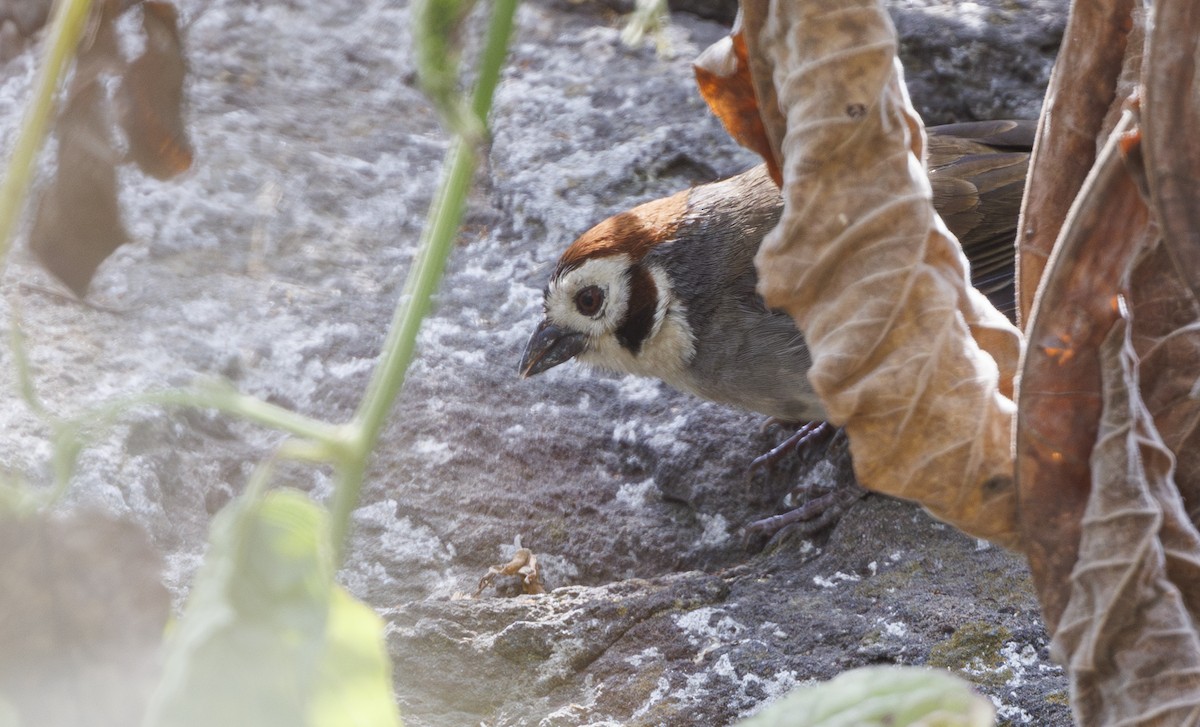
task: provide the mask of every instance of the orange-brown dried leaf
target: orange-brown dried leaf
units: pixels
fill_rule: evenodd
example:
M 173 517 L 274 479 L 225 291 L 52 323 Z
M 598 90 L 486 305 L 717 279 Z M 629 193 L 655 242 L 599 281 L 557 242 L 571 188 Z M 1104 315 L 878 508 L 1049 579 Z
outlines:
M 1028 340 L 1018 394 L 1019 412 L 1016 445 L 1021 524 L 1025 549 L 1048 627 L 1053 631 L 1065 607 L 1069 593 L 1068 578 L 1076 564 L 1082 517 L 1092 479 L 1090 460 L 1100 421 L 1101 397 L 1099 347 L 1120 313 L 1112 303 L 1135 255 L 1154 239 L 1146 205 L 1119 157 L 1118 140 L 1125 127 L 1117 127 L 1088 179 L 1050 262 L 1027 329 Z
M 42 265 L 79 296 L 85 295 L 96 270 L 109 255 L 129 239 L 123 224 L 117 195 L 116 154 L 112 147 L 103 86 L 99 80 L 82 85 L 74 87 L 57 123 L 58 149 L 55 176 L 39 199 L 30 236 L 30 247 Z
M 161 180 L 169 179 L 189 169 L 193 160 L 193 151 L 184 120 L 184 82 L 187 70 L 177 12 L 172 4 L 164 2 L 144 2 L 143 7 L 143 29 L 146 36 L 144 53 L 132 62 L 125 73 L 118 91 L 120 123 L 127 137 L 130 156 L 146 174 Z
M 1078 562 L 1070 576 L 1069 598 L 1051 647 L 1057 661 L 1068 666 L 1075 717 L 1083 725 L 1149 724 L 1176 725 L 1193 724 L 1200 711 L 1200 636 L 1194 627 L 1200 614 L 1200 536 L 1186 515 L 1173 479 L 1173 461 L 1138 393 L 1139 377 L 1137 359 L 1124 320 L 1117 320 L 1096 352 L 1103 385 L 1102 415 L 1091 457 L 1092 483 L 1084 512 Z
M 878 2 L 820 0 L 812 2 L 771 4 L 757 20 L 747 7 L 747 40 L 757 88 L 772 78 L 787 120 L 783 137 L 784 214 L 779 225 L 764 241 L 756 261 L 761 291 L 769 306 L 787 309 L 806 336 L 814 360 L 809 376 L 831 420 L 848 430 L 858 480 L 869 488 L 920 502 L 933 514 L 973 534 L 1019 548 L 1011 441 L 1013 402 L 1003 394 L 1020 352 L 1020 334 L 970 283 L 964 253 L 932 209 L 930 185 L 923 168 L 925 131 L 910 103 L 899 72 L 894 27 Z
M 1118 81 L 1127 58 L 1127 42 L 1134 28 L 1132 15 L 1136 0 L 1098 0 L 1072 3 L 1070 19 L 1045 98 L 1021 216 L 1019 246 L 1017 287 L 1019 320 L 1026 329 L 1039 282 L 1069 209 L 1092 166 L 1100 140 L 1106 138 L 1105 118 L 1111 116 L 1111 107 L 1124 99 L 1117 96 Z
M 481 579 L 474 597 L 478 597 L 482 592 L 494 582 L 496 577 L 500 575 L 511 576 L 519 576 L 521 580 L 522 592 L 526 594 L 540 594 L 545 593 L 536 556 L 527 548 L 518 548 L 511 560 L 505 564 L 489 567 L 488 572 Z
M 746 59 L 749 65 L 751 81 L 768 145 L 774 158 L 780 161 L 781 168 L 783 161 L 782 146 L 787 127 L 785 111 L 780 104 L 772 73 L 774 61 L 768 50 L 760 40 L 770 12 L 770 4 L 763 2 L 739 2 L 739 16 L 742 34 L 746 40 Z
M 752 80 L 744 35 L 736 24 L 730 35 L 713 44 L 702 53 L 692 65 L 701 95 L 732 137 L 740 144 L 760 155 L 765 161 L 771 176 L 777 185 L 781 185 L 782 179 L 778 160 L 766 135 Z

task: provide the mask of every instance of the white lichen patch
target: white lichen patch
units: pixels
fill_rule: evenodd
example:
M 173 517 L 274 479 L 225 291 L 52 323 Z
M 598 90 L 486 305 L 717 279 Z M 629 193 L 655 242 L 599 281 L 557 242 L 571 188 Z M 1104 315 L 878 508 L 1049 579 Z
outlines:
M 823 588 L 835 588 L 839 583 L 846 582 L 856 582 L 861 581 L 861 577 L 854 574 L 849 574 L 838 571 L 829 577 L 817 576 L 813 576 L 813 582 L 817 585 Z
M 421 438 L 412 443 L 411 448 L 412 452 L 424 459 L 429 468 L 441 466 L 449 462 L 453 456 L 452 450 L 446 441 L 429 438 Z
M 638 508 L 651 501 L 653 495 L 657 490 L 655 479 L 651 478 L 638 483 L 625 483 L 620 486 L 616 494 L 616 501 L 631 508 Z
M 746 626 L 729 616 L 724 608 L 705 606 L 678 615 L 674 618 L 676 626 L 682 631 L 693 646 L 710 646 L 714 644 L 722 645 L 737 642 L 747 631 Z
M 730 530 L 728 522 L 724 516 L 720 514 L 709 515 L 701 512 L 698 516 L 703 526 L 703 531 L 699 539 L 698 546 L 703 547 L 714 548 L 722 546 L 730 540 Z
M 651 646 L 636 654 L 625 657 L 625 661 L 635 668 L 639 668 L 648 663 L 661 660 L 663 656 L 659 649 L 655 646 Z
M 907 636 L 909 632 L 908 625 L 901 621 L 890 621 L 885 618 L 881 618 L 876 621 L 880 626 L 884 635 L 894 638 L 901 639 Z
M 620 379 L 617 388 L 618 394 L 624 401 L 632 403 L 645 403 L 657 399 L 661 394 L 660 383 L 655 379 L 643 377 L 626 376 Z

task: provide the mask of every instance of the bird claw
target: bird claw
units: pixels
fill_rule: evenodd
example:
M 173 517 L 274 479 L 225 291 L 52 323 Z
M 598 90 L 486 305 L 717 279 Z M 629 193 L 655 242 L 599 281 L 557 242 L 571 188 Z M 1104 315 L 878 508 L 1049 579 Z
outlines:
M 811 499 L 802 505 L 784 513 L 755 521 L 746 526 L 745 534 L 747 541 L 766 537 L 769 544 L 787 535 L 810 536 L 835 524 L 845 513 L 853 503 L 867 494 L 866 490 L 856 484 L 836 486 L 832 491 Z
M 767 452 L 757 457 L 750 463 L 749 470 L 751 475 L 774 469 L 785 456 L 792 452 L 798 452 L 803 447 L 813 442 L 832 431 L 838 431 L 827 422 L 806 422 L 784 441 Z M 774 426 L 781 426 L 785 423 L 773 417 L 765 422 L 763 426 L 764 432 Z

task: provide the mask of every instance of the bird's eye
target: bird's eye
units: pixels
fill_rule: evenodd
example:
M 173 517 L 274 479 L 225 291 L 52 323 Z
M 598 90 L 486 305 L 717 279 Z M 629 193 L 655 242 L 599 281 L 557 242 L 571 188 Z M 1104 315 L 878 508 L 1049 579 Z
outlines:
M 597 286 L 589 286 L 579 291 L 575 297 L 575 303 L 578 310 L 584 316 L 592 317 L 599 313 L 604 301 L 604 291 Z

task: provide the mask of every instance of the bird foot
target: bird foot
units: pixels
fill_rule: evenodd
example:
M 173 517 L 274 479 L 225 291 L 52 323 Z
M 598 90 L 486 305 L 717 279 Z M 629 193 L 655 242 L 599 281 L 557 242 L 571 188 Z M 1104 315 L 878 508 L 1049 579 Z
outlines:
M 835 486 L 831 491 L 810 499 L 802 505 L 784 513 L 752 522 L 745 527 L 746 540 L 766 538 L 769 543 L 786 536 L 797 535 L 806 538 L 835 524 L 855 502 L 866 495 L 867 491 L 856 483 L 851 482 Z
M 792 453 L 797 453 L 840 430 L 825 422 L 807 422 L 800 426 L 794 433 L 781 443 L 762 455 L 758 456 L 750 463 L 749 470 L 751 476 L 756 474 L 774 469 L 785 456 Z M 785 423 L 773 417 L 767 420 L 763 426 L 763 433 L 776 426 L 783 426 Z

